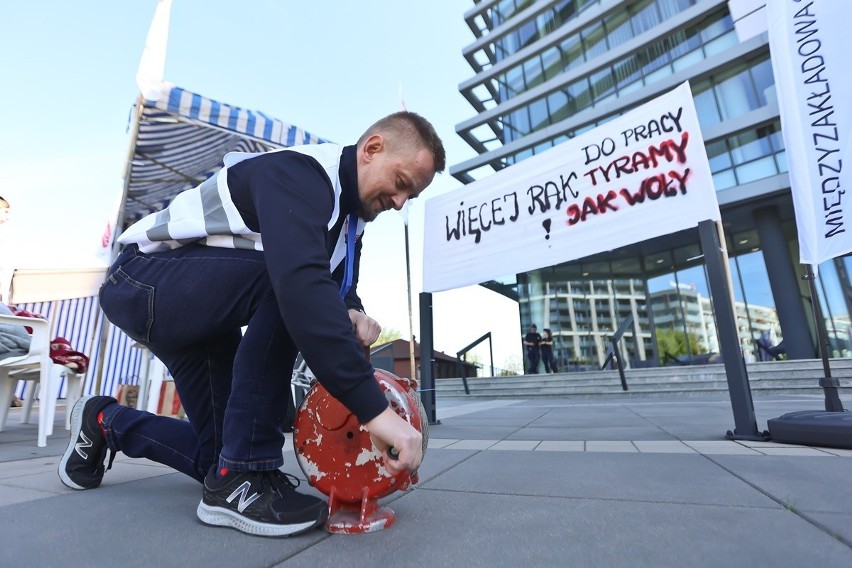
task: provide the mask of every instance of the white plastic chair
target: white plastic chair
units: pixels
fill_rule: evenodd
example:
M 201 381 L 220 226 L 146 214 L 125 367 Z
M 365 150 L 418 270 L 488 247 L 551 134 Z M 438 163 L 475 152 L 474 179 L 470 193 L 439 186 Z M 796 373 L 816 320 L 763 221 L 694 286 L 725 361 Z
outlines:
M 70 412 L 73 405 L 81 395 L 82 375 L 74 372 L 66 367 L 54 363 L 50 357 L 50 324 L 46 319 L 4 315 L 0 314 L 0 323 L 22 325 L 32 327 L 31 344 L 27 355 L 10 357 L 0 360 L 0 431 L 4 430 L 16 384 L 20 380 L 34 382 L 27 388 L 21 419 L 22 424 L 29 422 L 37 388 L 39 392 L 38 447 L 46 447 L 47 437 L 53 433 L 56 403 L 59 393 L 62 376 L 66 375 L 67 393 L 66 429 L 70 429 Z
M 135 342 L 132 347 L 142 350 L 142 361 L 140 367 L 140 375 L 138 383 L 139 391 L 136 408 L 142 410 L 157 414 L 161 392 L 162 385 L 167 371 L 164 364 L 157 358 L 143 345 Z

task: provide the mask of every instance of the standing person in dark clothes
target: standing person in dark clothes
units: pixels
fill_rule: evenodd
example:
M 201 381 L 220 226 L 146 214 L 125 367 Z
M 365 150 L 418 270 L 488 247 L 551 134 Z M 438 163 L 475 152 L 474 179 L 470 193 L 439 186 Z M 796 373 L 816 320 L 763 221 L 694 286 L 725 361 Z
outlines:
M 541 358 L 547 373 L 557 373 L 557 368 L 553 353 L 553 337 L 550 328 L 544 328 L 540 344 Z
M 527 333 L 524 337 L 523 343 L 527 351 L 528 365 L 529 365 L 527 373 L 530 374 L 537 374 L 540 357 L 540 348 L 541 336 L 537 331 L 537 327 L 535 324 L 531 324 Z
M 158 416 L 117 404 L 113 397 L 85 396 L 73 408 L 71 441 L 59 464 L 59 476 L 68 487 L 87 490 L 101 484 L 107 450 L 166 464 L 204 484 L 197 514 L 202 522 L 264 536 L 289 536 L 321 525 L 328 515 L 324 500 L 295 491 L 294 477 L 282 472 L 284 435 L 280 426 L 288 405 L 290 372 L 300 351 L 325 388 L 357 417 L 385 456 L 384 466 L 392 475 L 417 468 L 422 460 L 422 435 L 391 409 L 363 352 L 379 335 L 380 325 L 364 313 L 356 291 L 363 226 L 385 210 L 402 208 L 406 200 L 417 197 L 445 167 L 445 149 L 431 124 L 413 112 L 398 112 L 374 123 L 353 146 L 326 144 L 300 146 L 257 154 L 231 153 L 224 157 L 224 168 L 203 183 L 176 196 L 167 208 L 137 221 L 118 239 L 125 247 L 111 267 L 100 292 L 100 304 L 109 320 L 163 361 L 174 378 L 188 421 Z M 387 452 L 392 446 L 399 454 L 395 460 Z

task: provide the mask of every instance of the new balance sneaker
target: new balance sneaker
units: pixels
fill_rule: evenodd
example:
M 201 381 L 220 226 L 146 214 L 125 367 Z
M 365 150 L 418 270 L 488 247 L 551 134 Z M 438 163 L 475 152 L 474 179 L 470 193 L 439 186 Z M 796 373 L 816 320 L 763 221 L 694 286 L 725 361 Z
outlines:
M 103 468 L 108 446 L 102 430 L 98 422 L 98 415 L 105 407 L 118 402 L 115 398 L 107 396 L 93 396 L 89 395 L 80 398 L 74 406 L 71 415 L 71 435 L 69 444 L 59 464 L 58 472 L 61 480 L 68 487 L 79 490 L 95 488 L 101 484 L 105 471 L 111 467 L 115 455 L 112 451 L 108 466 Z
M 270 537 L 280 537 L 296 535 L 318 526 L 326 520 L 329 508 L 323 499 L 296 492 L 298 480 L 278 470 L 254 472 L 229 472 L 219 478 L 214 464 L 204 481 L 203 496 L 197 510 L 197 516 L 204 523 L 209 525 L 231 527 L 246 533 Z

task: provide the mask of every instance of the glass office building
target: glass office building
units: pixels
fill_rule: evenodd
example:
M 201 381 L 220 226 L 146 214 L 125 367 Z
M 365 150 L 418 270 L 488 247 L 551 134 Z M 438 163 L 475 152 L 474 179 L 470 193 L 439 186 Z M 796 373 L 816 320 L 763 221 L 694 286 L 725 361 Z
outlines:
M 593 128 L 688 81 L 691 86 L 722 214 L 740 344 L 747 360 L 767 358 L 759 339 L 782 345 L 788 358 L 817 357 L 817 333 L 808 283 L 802 279 L 793 207 L 768 42 L 765 0 L 476 0 L 464 17 L 476 39 L 462 52 L 475 74 L 459 87 L 476 114 L 456 127 L 456 131 L 479 155 L 450 168 L 450 173 L 464 183 L 480 179 Z M 562 368 L 597 368 L 605 361 L 610 338 L 624 324 L 621 348 L 632 366 L 711 360 L 719 344 L 697 230 L 690 230 L 567 263 L 483 284 L 519 300 L 519 335 L 532 323 L 553 331 L 557 356 Z M 849 256 L 820 264 L 816 284 L 832 357 L 852 357 L 851 286 L 852 260 Z

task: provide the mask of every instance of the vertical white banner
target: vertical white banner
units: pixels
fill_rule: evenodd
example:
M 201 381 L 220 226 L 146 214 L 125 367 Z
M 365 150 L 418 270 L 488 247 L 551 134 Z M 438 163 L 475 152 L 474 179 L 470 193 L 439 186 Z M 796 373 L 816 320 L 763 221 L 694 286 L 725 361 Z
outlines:
M 491 279 L 554 265 L 697 226 L 699 221 L 720 219 L 718 203 L 689 84 L 685 84 L 590 131 L 460 189 L 427 200 L 425 207 L 424 264 L 424 291 L 433 292 L 482 282 Z
M 852 3 L 848 0 L 772 0 L 766 3 L 769 11 L 769 36 L 773 71 L 775 78 L 798 232 L 801 263 L 815 266 L 824 261 L 852 252 L 852 204 L 849 193 L 852 177 L 852 76 L 846 66 L 847 58 L 852 55 L 849 26 L 852 21 Z

